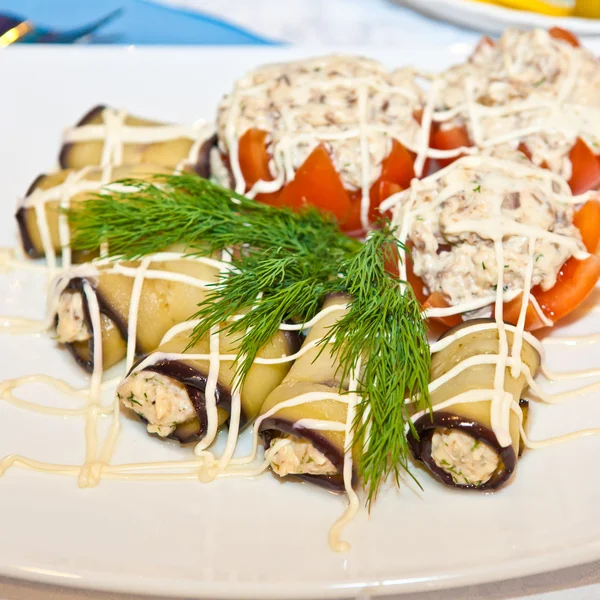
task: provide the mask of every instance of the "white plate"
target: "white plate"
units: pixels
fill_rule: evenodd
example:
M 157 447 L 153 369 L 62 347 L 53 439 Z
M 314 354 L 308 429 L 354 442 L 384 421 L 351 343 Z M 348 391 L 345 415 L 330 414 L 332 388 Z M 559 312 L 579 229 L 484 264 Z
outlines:
M 574 17 L 554 17 L 527 11 L 521 11 L 495 5 L 478 2 L 471 0 L 393 0 L 399 4 L 410 7 L 426 15 L 451 22 L 459 25 L 494 34 L 500 34 L 508 27 L 532 28 L 536 27 L 549 28 L 554 26 L 565 28 L 580 36 L 600 36 L 600 19 L 589 19 Z
M 347 555 L 334 554 L 327 546 L 327 530 L 343 509 L 343 499 L 298 483 L 280 483 L 268 474 L 252 480 L 222 480 L 206 486 L 195 482 L 126 482 L 103 480 L 97 489 L 78 490 L 74 479 L 11 468 L 0 482 L 0 575 L 94 588 L 198 597 L 316 598 L 408 592 L 492 581 L 600 559 L 599 483 L 597 469 L 600 437 L 526 453 L 511 486 L 492 496 L 446 490 L 421 472 L 422 493 L 404 485 L 400 491 L 383 492 L 370 517 L 363 511 L 343 534 L 353 547 Z M 1 52 L 0 75 L 4 92 L 0 97 L 0 196 L 3 201 L 0 244 L 14 244 L 13 201 L 39 172 L 53 168 L 61 129 L 98 101 L 153 117 L 183 121 L 212 115 L 220 95 L 230 87 L 234 78 L 253 65 L 310 54 L 306 49 L 181 49 L 19 48 Z M 0 456 L 14 452 L 50 461 L 80 464 L 83 450 L 82 420 L 46 417 L 14 408 L 0 401 Z M 4 337 L 1 341 L 0 380 L 41 370 L 83 385 L 85 377 L 48 337 Z M 593 396 L 564 405 L 532 408 L 533 439 L 600 424 L 600 405 Z M 0 314 L 41 316 L 44 299 L 43 284 L 37 276 L 16 272 L 0 274 Z M 115 462 L 178 458 L 188 454 L 177 446 L 148 437 L 138 423 L 125 419 Z M 443 48 L 428 41 L 416 52 L 414 46 L 370 53 L 391 65 L 414 59 L 429 70 L 459 59 L 468 47 Z M 600 365 L 595 346 L 579 349 L 551 346 L 550 365 L 562 369 Z M 600 312 L 589 312 L 585 318 L 554 333 L 600 331 Z M 40 403 L 57 400 L 40 387 L 22 392 Z

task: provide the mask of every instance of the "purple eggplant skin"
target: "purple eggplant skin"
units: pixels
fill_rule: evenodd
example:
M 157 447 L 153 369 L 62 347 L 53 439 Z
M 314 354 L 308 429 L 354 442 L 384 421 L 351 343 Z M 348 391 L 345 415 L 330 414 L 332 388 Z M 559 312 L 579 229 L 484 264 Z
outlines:
M 95 290 L 100 312 L 110 319 L 114 323 L 125 343 L 127 342 L 128 332 L 127 324 L 113 311 L 110 305 L 98 290 Z M 81 277 L 74 277 L 69 283 L 64 291 L 78 292 L 81 294 L 83 302 L 83 317 L 89 332 L 93 331 L 89 307 L 86 296 L 84 292 L 84 281 L 93 286 L 93 282 Z M 88 342 L 88 354 L 90 358 L 86 360 L 81 357 L 72 343 L 65 344 L 66 347 L 80 366 L 89 373 L 92 373 L 94 368 L 94 339 L 92 335 Z
M 209 374 L 179 360 L 161 360 L 154 364 L 147 366 L 143 370 L 157 373 L 170 378 L 183 384 L 196 412 L 197 418 L 194 423 L 188 422 L 180 424 L 169 437 L 177 440 L 183 444 L 199 441 L 205 436 L 208 429 L 208 420 L 206 404 L 206 385 Z M 231 408 L 232 389 L 217 381 L 216 392 L 216 402 L 218 407 L 230 414 Z M 300 347 L 300 338 L 296 331 L 285 331 L 291 354 L 296 353 Z M 248 425 L 248 418 L 242 406 L 240 416 L 240 429 Z M 136 367 L 138 363 L 131 370 Z
M 165 376 L 184 384 L 188 396 L 194 407 L 197 417 L 197 427 L 189 431 L 188 423 L 184 423 L 177 427 L 170 437 L 178 440 L 183 444 L 200 440 L 205 436 L 208 429 L 208 420 L 206 404 L 206 388 L 208 373 L 202 372 L 184 362 L 176 360 L 163 360 L 144 368 L 144 371 L 154 372 Z M 225 410 L 229 413 L 231 408 L 231 389 L 217 382 L 216 391 L 216 398 L 217 406 Z M 240 427 L 244 426 L 248 421 L 242 409 L 240 419 Z M 186 430 L 185 436 L 180 435 L 182 430 Z
M 26 214 L 27 208 L 21 203 L 17 209 L 15 216 L 17 223 L 24 253 L 31 258 L 40 258 L 44 256 L 43 252 L 38 251 L 34 246 L 29 233 L 26 220 Z M 28 188 L 25 194 L 25 198 L 31 195 L 47 175 L 45 174 L 40 174 L 33 181 Z
M 214 134 L 202 144 L 198 153 L 196 164 L 194 166 L 194 171 L 201 177 L 205 179 L 211 179 L 210 154 L 212 149 L 218 145 L 218 138 L 216 134 Z
M 415 421 L 414 425 L 415 433 L 409 431 L 408 438 L 409 447 L 416 461 L 423 463 L 432 474 L 446 486 L 458 488 L 464 490 L 493 491 L 501 487 L 511 478 L 516 466 L 517 457 L 512 446 L 504 448 L 500 446 L 496 437 L 492 430 L 473 421 L 454 414 L 442 411 L 436 411 L 431 414 L 427 413 Z M 450 473 L 437 466 L 432 457 L 432 437 L 437 428 L 456 429 L 468 434 L 476 440 L 486 444 L 496 451 L 500 459 L 498 468 L 488 481 L 480 485 L 460 485 L 455 483 Z
M 79 127 L 87 124 L 108 107 L 105 105 L 97 105 L 90 110 L 76 123 L 75 127 Z M 61 148 L 58 159 L 59 164 L 62 169 L 66 169 L 69 168 L 68 161 L 68 157 L 73 144 L 71 143 L 64 143 Z
M 281 433 L 287 433 L 310 441 L 316 449 L 329 459 L 338 471 L 336 475 L 316 475 L 306 474 L 289 476 L 318 486 L 336 493 L 342 493 L 346 490 L 343 478 L 344 455 L 341 449 L 332 444 L 315 430 L 297 426 L 288 420 L 275 417 L 265 419 L 260 425 L 259 432 L 264 442 L 265 451 L 269 448 L 272 442 L 278 438 Z M 352 486 L 356 486 L 358 479 L 355 465 L 353 465 Z

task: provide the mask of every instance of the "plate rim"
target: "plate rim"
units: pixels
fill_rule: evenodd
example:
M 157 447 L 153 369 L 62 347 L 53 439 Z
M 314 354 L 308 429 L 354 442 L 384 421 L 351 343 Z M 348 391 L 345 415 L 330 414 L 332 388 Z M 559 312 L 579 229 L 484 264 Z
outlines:
M 12 566 L 8 568 L 0 567 L 0 575 L 17 581 L 38 583 L 106 593 L 122 593 L 154 596 L 223 600 L 279 600 L 326 599 L 339 600 L 365 593 L 369 596 L 385 597 L 391 595 L 403 595 L 422 592 L 447 590 L 482 584 L 488 584 L 528 576 L 533 576 L 595 562 L 600 559 L 600 538 L 571 549 L 566 559 L 563 551 L 556 549 L 547 554 L 532 555 L 525 560 L 517 558 L 494 566 L 492 571 L 483 567 L 463 571 L 457 574 L 445 573 L 428 577 L 414 577 L 405 581 L 393 580 L 362 582 L 333 582 L 324 584 L 296 583 L 282 595 L 280 583 L 230 581 L 212 582 L 188 579 L 175 581 L 168 578 L 142 579 L 120 575 L 120 582 L 114 580 L 114 573 L 97 571 L 92 574 L 85 571 L 69 573 L 65 572 L 53 574 L 50 570 L 33 566 Z M 113 576 L 112 583 L 107 583 L 106 576 Z

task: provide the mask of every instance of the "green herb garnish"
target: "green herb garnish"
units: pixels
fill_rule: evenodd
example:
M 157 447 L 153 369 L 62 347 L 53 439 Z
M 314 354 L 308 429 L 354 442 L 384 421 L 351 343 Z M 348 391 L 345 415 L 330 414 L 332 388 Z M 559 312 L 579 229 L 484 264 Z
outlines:
M 200 320 L 190 336 L 190 347 L 214 327 L 238 337 L 237 367 L 238 385 L 244 381 L 260 348 L 272 338 L 286 319 L 305 323 L 317 314 L 327 294 L 341 292 L 352 296 L 348 313 L 333 326 L 325 341 L 334 339 L 332 350 L 338 359 L 343 380 L 361 358 L 363 367 L 359 382 L 361 401 L 357 407 L 355 435 L 359 448 L 370 428 L 370 443 L 357 461 L 357 468 L 368 493 L 369 504 L 375 497 L 380 485 L 390 473 L 397 479 L 401 469 L 407 469 L 408 451 L 406 431 L 412 424 L 404 398 L 415 396 L 418 408 L 429 408 L 428 388 L 430 360 L 425 324 L 412 290 L 384 268 L 388 260 L 397 259 L 398 242 L 392 229 L 386 225 L 372 233 L 364 244 L 342 234 L 334 220 L 310 208 L 299 213 L 255 202 L 193 175 L 159 176 L 152 181 L 126 180 L 127 193 L 107 190 L 67 213 L 74 230 L 72 246 L 79 250 L 95 250 L 105 241 L 113 258 L 133 259 L 158 252 L 176 243 L 190 248 L 190 253 L 208 255 L 233 247 L 232 268 L 211 289 L 193 317 Z
M 131 392 L 127 399 L 128 401 L 141 407 L 142 405 L 140 402 L 135 399 L 133 392 Z

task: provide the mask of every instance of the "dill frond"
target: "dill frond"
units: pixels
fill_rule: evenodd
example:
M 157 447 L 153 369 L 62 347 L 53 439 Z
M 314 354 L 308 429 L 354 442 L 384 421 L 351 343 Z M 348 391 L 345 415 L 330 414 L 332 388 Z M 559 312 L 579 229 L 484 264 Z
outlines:
M 364 449 L 357 463 L 358 472 L 367 491 L 369 505 L 375 498 L 380 485 L 391 473 L 397 481 L 401 471 L 407 468 L 408 450 L 406 428 L 412 426 L 405 398 L 417 398 L 417 408 L 427 407 L 430 360 L 426 327 L 412 290 L 385 269 L 388 260 L 397 256 L 398 243 L 390 226 L 372 232 L 363 244 L 344 235 L 332 219 L 310 208 L 299 213 L 255 202 L 193 175 L 161 176 L 150 182 L 133 180 L 120 182 L 128 187 L 126 194 L 108 189 L 68 212 L 74 231 L 72 246 L 80 250 L 94 250 L 107 241 L 111 257 L 135 259 L 178 243 L 194 248 L 194 252 L 210 254 L 228 248 L 238 248 L 232 259 L 234 269 L 220 277 L 192 317 L 200 320 L 190 337 L 190 345 L 215 327 L 240 336 L 236 369 L 242 384 L 257 354 L 285 321 L 306 322 L 317 314 L 327 293 L 344 292 L 353 297 L 349 311 L 330 330 L 323 343 L 334 339 L 332 349 L 338 359 L 343 381 L 361 357 L 363 366 L 359 379 L 361 401 L 357 407 L 354 442 Z
M 362 398 L 357 407 L 355 425 L 355 442 L 363 451 L 357 466 L 359 475 L 368 494 L 368 505 L 374 500 L 380 485 L 391 473 L 398 484 L 401 470 L 408 471 L 408 446 L 406 432 L 407 425 L 412 428 L 406 399 L 414 399 L 419 410 L 429 406 L 428 388 L 431 358 L 427 338 L 427 328 L 421 314 L 421 308 L 411 288 L 387 271 L 386 265 L 389 260 L 397 257 L 397 249 L 401 247 L 390 227 L 384 224 L 383 229 L 372 231 L 360 251 L 341 266 L 344 276 L 343 289 L 354 298 L 347 313 L 333 325 L 322 344 L 332 343 L 332 352 L 339 360 L 342 381 L 348 377 L 353 366 L 362 358 L 363 369 L 359 376 L 359 391 Z
M 278 248 L 300 254 L 317 249 L 325 249 L 329 244 L 350 250 L 358 246 L 358 242 L 342 235 L 335 221 L 310 207 L 299 213 L 286 208 L 275 208 L 249 199 L 194 175 L 157 175 L 151 180 L 125 180 L 117 182 L 128 191 L 115 191 L 108 188 L 68 212 L 69 220 L 74 230 L 72 246 L 80 250 L 95 251 L 102 243 L 107 242 L 111 256 L 132 259 L 157 252 L 175 244 L 192 246 L 201 244 L 209 254 L 229 247 L 245 245 L 254 248 Z

